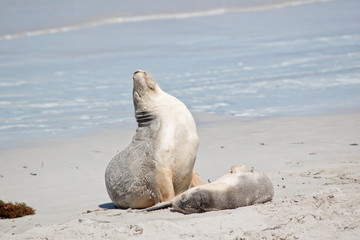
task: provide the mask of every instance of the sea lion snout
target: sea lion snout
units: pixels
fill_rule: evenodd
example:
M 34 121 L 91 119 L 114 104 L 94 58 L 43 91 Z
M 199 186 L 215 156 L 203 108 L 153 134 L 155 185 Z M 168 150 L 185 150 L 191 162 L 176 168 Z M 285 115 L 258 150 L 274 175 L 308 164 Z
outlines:
M 145 79 L 146 79 L 148 74 L 144 71 L 142 70 L 138 70 L 136 71 L 135 71 L 133 75 L 133 79 L 134 83 L 142 83 L 142 85 L 145 84 Z
M 140 73 L 144 73 L 146 72 L 142 70 L 138 70 L 136 71 L 135 71 L 133 75 L 135 76 L 136 74 Z

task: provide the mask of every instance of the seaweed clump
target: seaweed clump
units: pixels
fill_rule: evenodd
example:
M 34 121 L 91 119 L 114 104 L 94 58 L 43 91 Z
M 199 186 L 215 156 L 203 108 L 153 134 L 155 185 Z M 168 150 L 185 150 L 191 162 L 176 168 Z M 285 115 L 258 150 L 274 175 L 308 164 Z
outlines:
M 17 203 L 17 201 L 14 205 L 13 203 L 9 202 L 6 203 L 1 200 L 0 201 L 0 217 L 1 219 L 10 218 L 15 218 L 22 217 L 26 215 L 31 215 L 35 214 L 35 210 L 24 203 Z

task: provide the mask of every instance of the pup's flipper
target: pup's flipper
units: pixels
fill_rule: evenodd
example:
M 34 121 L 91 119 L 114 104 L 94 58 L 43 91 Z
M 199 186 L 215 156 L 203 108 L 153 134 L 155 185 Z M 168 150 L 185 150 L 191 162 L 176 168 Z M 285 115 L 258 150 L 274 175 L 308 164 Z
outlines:
M 160 202 L 162 203 L 157 203 L 157 204 L 151 207 L 149 207 L 145 209 L 141 210 L 144 211 L 148 212 L 151 211 L 158 210 L 167 208 L 172 207 L 172 203 L 170 202 Z

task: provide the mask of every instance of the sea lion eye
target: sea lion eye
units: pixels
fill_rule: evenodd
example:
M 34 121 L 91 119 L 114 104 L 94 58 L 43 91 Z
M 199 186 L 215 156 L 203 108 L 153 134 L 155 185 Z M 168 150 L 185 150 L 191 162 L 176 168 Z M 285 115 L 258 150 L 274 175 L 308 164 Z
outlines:
M 145 80 L 146 84 L 149 89 L 154 91 L 155 89 L 155 85 L 153 81 L 151 79 L 145 78 Z

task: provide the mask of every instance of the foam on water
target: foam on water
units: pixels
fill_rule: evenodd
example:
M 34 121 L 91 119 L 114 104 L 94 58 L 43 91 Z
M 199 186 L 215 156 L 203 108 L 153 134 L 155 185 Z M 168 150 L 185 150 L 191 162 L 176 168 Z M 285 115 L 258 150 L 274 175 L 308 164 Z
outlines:
M 46 34 L 53 34 L 57 33 L 64 32 L 74 31 L 86 28 L 102 26 L 103 25 L 119 23 L 136 22 L 149 21 L 156 20 L 177 19 L 199 17 L 217 15 L 225 13 L 225 9 L 216 9 L 212 10 L 195 12 L 182 13 L 170 14 L 160 14 L 143 16 L 121 17 L 117 17 L 105 19 L 87 23 L 61 27 L 45 29 L 41 30 L 25 32 L 15 34 L 11 34 L 0 36 L 0 40 L 8 40 L 20 38 L 25 37 L 36 36 Z
M 184 19 L 189 18 L 210 16 L 219 15 L 226 13 L 235 12 L 247 12 L 262 11 L 271 9 L 282 8 L 292 6 L 296 6 L 300 5 L 313 3 L 318 2 L 326 2 L 332 0 L 301 0 L 299 1 L 284 1 L 284 2 L 245 7 L 222 8 L 206 10 L 191 12 L 173 13 L 167 14 L 169 13 L 147 15 L 124 17 L 113 17 L 85 23 L 59 27 L 57 27 L 39 30 L 22 32 L 13 34 L 8 34 L 0 36 L 0 40 L 10 40 L 19 38 L 35 36 L 47 34 L 52 34 L 80 30 L 85 28 L 98 27 L 103 25 L 123 23 L 134 22 L 138 22 L 158 20 L 177 19 Z

